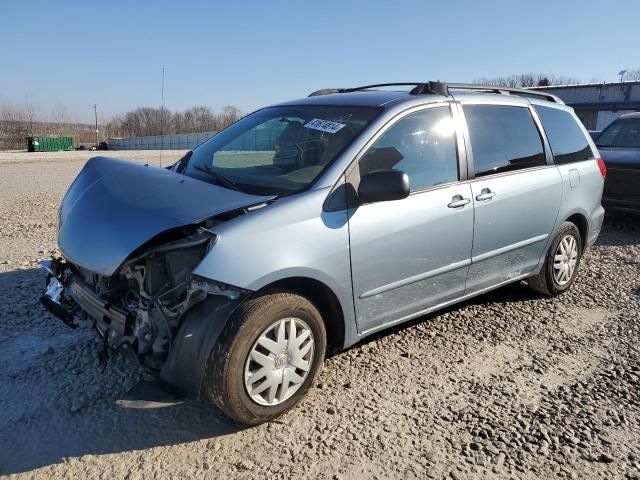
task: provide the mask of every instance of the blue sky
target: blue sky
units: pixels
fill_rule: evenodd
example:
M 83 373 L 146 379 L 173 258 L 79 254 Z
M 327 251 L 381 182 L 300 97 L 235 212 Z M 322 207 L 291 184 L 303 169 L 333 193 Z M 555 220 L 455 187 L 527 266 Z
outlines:
M 470 81 L 477 78 L 531 72 L 565 75 L 587 81 L 596 78 L 613 81 L 621 68 L 640 68 L 640 55 L 637 40 L 640 1 L 574 1 L 536 2 L 510 1 L 341 1 L 166 1 L 74 0 L 62 1 L 0 0 L 0 103 L 34 102 L 44 111 L 63 104 L 71 118 L 89 122 L 93 117 L 91 105 L 97 103 L 103 118 L 141 105 L 160 105 L 162 66 L 166 68 L 165 106 L 173 110 L 204 103 L 216 109 L 230 103 L 247 112 L 269 103 L 304 96 L 315 89 L 390 81 L 412 81 L 429 80 Z

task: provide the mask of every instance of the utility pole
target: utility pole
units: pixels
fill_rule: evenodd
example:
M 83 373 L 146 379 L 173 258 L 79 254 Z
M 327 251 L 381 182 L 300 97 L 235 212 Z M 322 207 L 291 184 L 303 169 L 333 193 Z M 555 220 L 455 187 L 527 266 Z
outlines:
M 627 69 L 625 69 L 618 72 L 618 74 L 620 78 L 620 83 L 622 83 L 624 79 L 625 74 L 627 73 Z
M 160 159 L 160 167 L 162 167 L 162 152 L 164 144 L 163 132 L 164 122 L 164 85 L 165 73 L 165 69 L 163 66 L 162 70 L 162 74 L 161 97 L 161 108 L 160 131 L 161 140 Z
M 97 108 L 97 104 L 94 104 L 93 108 L 94 108 L 95 120 L 95 124 L 96 144 L 96 149 L 98 149 L 99 143 L 99 136 L 98 123 Z

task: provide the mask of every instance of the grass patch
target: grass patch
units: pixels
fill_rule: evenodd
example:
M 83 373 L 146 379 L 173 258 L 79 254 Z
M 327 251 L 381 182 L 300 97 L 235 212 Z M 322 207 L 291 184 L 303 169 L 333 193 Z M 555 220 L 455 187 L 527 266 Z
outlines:
M 260 166 L 273 164 L 273 158 L 275 154 L 275 151 L 219 151 L 214 154 L 213 163 L 214 167 L 227 168 L 238 168 Z

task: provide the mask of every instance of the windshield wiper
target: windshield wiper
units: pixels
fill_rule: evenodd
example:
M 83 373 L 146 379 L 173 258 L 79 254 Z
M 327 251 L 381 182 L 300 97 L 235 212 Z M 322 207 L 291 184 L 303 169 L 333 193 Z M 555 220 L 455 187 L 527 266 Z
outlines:
M 194 150 L 190 150 L 173 165 L 178 165 L 178 166 L 175 171 L 182 174 L 186 169 L 188 163 L 192 155 L 193 151 Z
M 194 164 L 193 167 L 198 170 L 206 173 L 212 176 L 216 181 L 220 185 L 227 188 L 238 191 L 242 191 L 235 182 L 221 173 L 212 169 L 212 168 L 207 165 Z

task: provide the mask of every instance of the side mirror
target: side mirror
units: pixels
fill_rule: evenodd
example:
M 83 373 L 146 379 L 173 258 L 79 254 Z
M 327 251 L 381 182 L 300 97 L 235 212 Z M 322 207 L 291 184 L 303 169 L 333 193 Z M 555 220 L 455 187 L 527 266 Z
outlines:
M 358 196 L 361 203 L 371 203 L 384 201 L 399 200 L 407 197 L 410 192 L 409 180 L 408 176 L 405 172 L 397 170 L 388 169 L 374 171 L 367 174 L 362 177 L 358 188 Z

